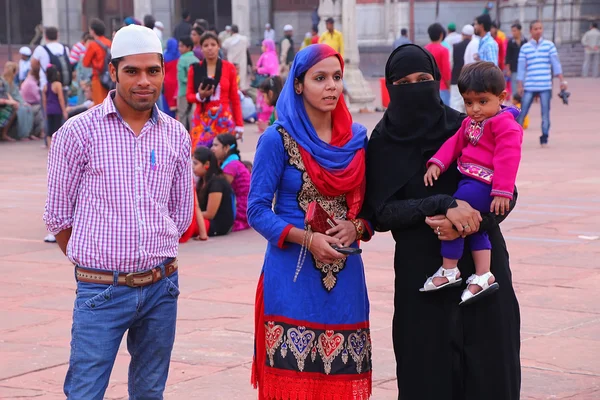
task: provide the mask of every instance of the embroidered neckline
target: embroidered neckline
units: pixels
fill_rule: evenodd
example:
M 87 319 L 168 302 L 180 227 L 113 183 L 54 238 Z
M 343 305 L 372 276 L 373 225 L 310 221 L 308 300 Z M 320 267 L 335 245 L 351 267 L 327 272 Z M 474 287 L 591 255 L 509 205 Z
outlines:
M 305 214 L 311 202 L 316 201 L 331 215 L 337 219 L 346 220 L 348 209 L 345 195 L 334 197 L 324 196 L 319 193 L 307 172 L 303 162 L 298 144 L 281 126 L 276 129 L 281 134 L 285 150 L 288 154 L 289 158 L 288 163 L 302 173 L 302 186 L 297 196 L 298 205 Z M 314 265 L 321 273 L 323 286 L 327 291 L 331 291 L 335 286 L 337 282 L 337 276 L 341 270 L 345 267 L 345 259 L 337 260 L 332 264 L 326 264 L 314 259 L 313 256 Z

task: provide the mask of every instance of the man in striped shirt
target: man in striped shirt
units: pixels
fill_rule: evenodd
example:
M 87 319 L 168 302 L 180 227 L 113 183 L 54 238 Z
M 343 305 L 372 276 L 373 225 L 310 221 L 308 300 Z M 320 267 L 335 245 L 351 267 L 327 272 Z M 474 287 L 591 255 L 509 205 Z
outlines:
M 543 39 L 543 24 L 539 21 L 533 21 L 530 25 L 531 39 L 523 45 L 519 53 L 517 73 L 518 89 L 519 93 L 522 97 L 522 109 L 518 121 L 522 126 L 535 96 L 540 96 L 542 121 L 540 143 L 544 147 L 548 142 L 550 123 L 550 105 L 552 94 L 552 87 L 553 75 L 559 78 L 561 90 L 567 90 L 567 82 L 563 80 L 562 68 L 554 42 Z
M 109 92 L 103 103 L 67 121 L 55 136 L 48 161 L 48 191 L 44 220 L 61 249 L 75 266 L 77 288 L 73 316 L 71 354 L 63 391 L 68 399 L 103 399 L 109 378 L 123 335 L 127 332 L 127 348 L 132 357 L 129 369 L 129 397 L 137 399 L 161 399 L 165 387 L 174 339 L 179 290 L 176 258 L 179 239 L 192 222 L 193 202 L 190 137 L 182 125 L 157 109 L 156 105 L 164 79 L 162 45 L 153 30 L 137 25 L 130 25 L 119 30 L 112 42 L 110 72 L 117 89 Z

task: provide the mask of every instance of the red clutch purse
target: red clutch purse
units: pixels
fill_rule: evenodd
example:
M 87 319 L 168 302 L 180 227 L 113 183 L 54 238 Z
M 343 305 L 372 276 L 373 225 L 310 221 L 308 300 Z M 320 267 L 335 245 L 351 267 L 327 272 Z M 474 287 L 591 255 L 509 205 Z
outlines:
M 333 228 L 338 225 L 334 220 L 322 207 L 318 202 L 314 201 L 309 204 L 307 210 L 305 218 L 305 224 L 307 228 L 314 232 L 325 234 L 329 229 Z

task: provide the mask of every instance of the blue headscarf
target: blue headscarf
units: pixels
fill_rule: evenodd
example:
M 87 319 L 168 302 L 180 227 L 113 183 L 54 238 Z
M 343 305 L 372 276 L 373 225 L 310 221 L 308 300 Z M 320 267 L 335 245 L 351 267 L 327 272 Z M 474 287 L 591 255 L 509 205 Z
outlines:
M 347 125 L 345 129 L 352 130 L 352 136 L 350 140 L 340 147 L 326 143 L 319 138 L 306 112 L 302 96 L 295 92 L 294 83 L 295 79 L 319 62 L 332 56 L 338 57 L 343 70 L 343 61 L 340 55 L 328 45 L 322 44 L 316 44 L 307 47 L 298 52 L 294 59 L 291 70 L 276 105 L 278 119 L 275 124 L 284 128 L 290 135 L 321 167 L 331 171 L 337 171 L 345 169 L 351 162 L 358 151 L 365 148 L 367 139 L 367 132 L 365 127 L 357 123 L 352 124 L 352 120 L 343 98 L 339 97 L 337 106 L 332 115 L 334 126 L 339 127 Z
M 166 44 L 166 48 L 164 54 L 164 62 L 168 62 L 179 59 L 180 55 L 178 48 L 178 41 L 174 38 L 169 38 Z

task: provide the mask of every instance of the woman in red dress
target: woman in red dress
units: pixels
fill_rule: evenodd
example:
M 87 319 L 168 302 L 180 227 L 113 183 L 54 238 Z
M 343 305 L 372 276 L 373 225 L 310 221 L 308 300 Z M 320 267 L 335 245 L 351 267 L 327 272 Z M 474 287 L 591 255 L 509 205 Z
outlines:
M 163 91 L 166 102 L 165 109 L 169 110 L 171 115 L 176 114 L 177 104 L 177 92 L 178 88 L 177 69 L 177 65 L 180 54 L 178 48 L 178 43 L 176 39 L 170 38 L 167 42 L 164 54 L 165 75 L 164 82 L 164 89 Z
M 196 108 L 193 119 L 193 126 L 190 132 L 192 143 L 192 149 L 201 146 L 211 147 L 214 138 L 219 134 L 230 133 L 239 138 L 243 133 L 243 121 L 240 98 L 238 94 L 237 73 L 235 66 L 228 62 L 219 58 L 219 42 L 217 36 L 211 32 L 207 32 L 202 35 L 200 41 L 205 59 L 198 63 L 192 64 L 188 74 L 187 99 L 189 103 L 196 103 Z

